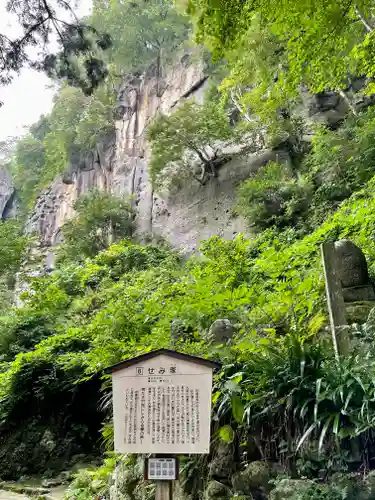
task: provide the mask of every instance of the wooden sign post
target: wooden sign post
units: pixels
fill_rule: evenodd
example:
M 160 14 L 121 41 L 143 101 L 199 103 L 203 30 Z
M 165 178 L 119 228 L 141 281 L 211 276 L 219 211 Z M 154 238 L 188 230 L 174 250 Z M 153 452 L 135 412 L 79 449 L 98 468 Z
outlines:
M 165 349 L 160 349 L 123 362 L 111 367 L 106 371 L 112 373 L 115 451 L 122 453 L 153 454 L 155 458 L 151 468 L 147 465 L 147 478 L 156 479 L 156 500 L 171 500 L 172 490 L 172 480 L 178 478 L 175 455 L 192 454 L 208 454 L 210 444 L 212 377 L 214 369 L 219 368 L 218 364 L 201 358 Z M 173 458 L 176 475 L 171 476 Z

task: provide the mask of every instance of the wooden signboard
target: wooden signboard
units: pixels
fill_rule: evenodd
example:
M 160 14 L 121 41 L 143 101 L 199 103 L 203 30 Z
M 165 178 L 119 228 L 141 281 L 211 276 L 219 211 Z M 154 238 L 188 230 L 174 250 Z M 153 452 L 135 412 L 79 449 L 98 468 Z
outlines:
M 213 370 L 219 366 L 210 361 L 165 349 L 160 349 L 116 365 L 109 369 L 112 373 L 115 446 L 115 451 L 122 453 L 149 454 L 209 454 L 210 434 L 212 378 Z

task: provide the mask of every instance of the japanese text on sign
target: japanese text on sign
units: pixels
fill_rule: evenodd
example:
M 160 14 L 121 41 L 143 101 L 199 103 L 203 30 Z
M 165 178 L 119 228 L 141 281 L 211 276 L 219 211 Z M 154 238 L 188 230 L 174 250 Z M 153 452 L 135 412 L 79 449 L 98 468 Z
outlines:
M 184 361 L 179 361 L 172 365 L 169 359 L 159 359 L 155 358 L 141 366 L 128 367 L 114 374 L 113 379 L 114 401 L 115 439 L 116 450 L 125 453 L 208 453 L 209 447 L 212 374 L 211 368 Z

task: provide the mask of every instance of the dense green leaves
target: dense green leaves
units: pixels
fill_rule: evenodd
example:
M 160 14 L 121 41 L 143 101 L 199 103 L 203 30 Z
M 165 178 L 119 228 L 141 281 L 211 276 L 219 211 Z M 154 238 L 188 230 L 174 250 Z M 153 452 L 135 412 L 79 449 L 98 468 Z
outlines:
M 233 365 L 228 365 L 226 376 L 219 379 L 217 386 L 220 396 L 216 401 L 214 413 L 220 421 L 227 422 L 230 416 L 228 405 L 232 413 L 238 439 L 245 439 L 255 433 L 261 436 L 264 448 L 268 449 L 269 457 L 282 462 L 298 455 L 307 456 L 314 450 L 321 455 L 322 462 L 334 456 L 337 443 L 345 444 L 349 440 L 357 441 L 364 447 L 368 445 L 368 440 L 372 441 L 375 422 L 375 407 L 373 399 L 374 385 L 373 340 L 366 355 L 353 349 L 350 356 L 345 359 L 336 360 L 327 339 L 321 338 L 310 340 L 288 333 L 284 338 L 270 340 L 260 348 L 248 354 L 241 364 L 241 372 L 232 374 L 229 380 L 237 380 L 235 385 L 228 383 L 227 378 L 233 370 Z M 220 429 L 219 434 L 222 439 L 233 441 L 236 437 L 233 429 L 227 424 Z M 334 467 L 341 464 L 330 464 Z M 345 461 L 343 452 L 341 459 Z M 244 418 L 239 418 L 241 412 Z M 286 449 L 283 443 L 287 443 Z
M 67 79 L 70 84 L 80 86 L 86 94 L 90 94 L 109 73 L 103 60 L 103 53 L 110 45 L 110 37 L 106 34 L 100 33 L 93 27 L 80 21 L 75 15 L 73 10 L 76 6 L 69 0 L 51 0 L 40 2 L 31 0 L 20 2 L 9 0 L 3 6 L 16 28 L 10 33 L 0 33 L 0 51 L 1 55 L 0 72 L 0 84 L 8 84 L 18 72 L 25 66 L 46 70 L 51 75 Z M 59 49 L 57 54 L 48 54 L 49 42 L 56 36 Z M 39 50 L 29 50 L 37 46 Z
M 127 237 L 131 236 L 133 229 L 133 216 L 130 203 L 107 193 L 94 191 L 79 198 L 74 205 L 74 209 L 76 214 L 73 218 L 66 221 L 62 228 L 64 243 L 60 251 L 60 258 L 77 262 L 88 257 L 93 257 L 101 251 L 109 247 L 111 243 Z
M 217 167 L 218 153 L 223 147 L 219 141 L 229 141 L 233 136 L 226 113 L 216 102 L 209 101 L 201 105 L 192 100 L 184 102 L 172 115 L 159 115 L 148 129 L 148 137 L 151 143 L 152 150 L 151 169 L 151 177 L 154 184 L 160 187 L 166 179 L 173 183 L 177 179 L 193 177 L 199 182 L 204 184 L 210 176 L 217 176 Z
M 15 273 L 19 266 L 28 241 L 28 237 L 22 234 L 22 225 L 15 219 L 2 222 L 0 222 L 0 273 L 2 274 L 6 273 L 10 276 Z
M 298 98 L 302 87 L 314 93 L 324 91 L 328 88 L 339 92 L 353 110 L 352 101 L 351 77 L 358 75 L 373 77 L 373 45 L 374 29 L 372 10 L 374 5 L 372 0 L 350 1 L 325 1 L 321 0 L 297 2 L 291 0 L 286 2 L 250 1 L 230 0 L 224 3 L 213 0 L 189 0 L 188 10 L 196 21 L 197 39 L 204 42 L 213 50 L 217 57 L 229 61 L 228 76 L 224 81 L 224 87 L 228 93 L 239 105 L 245 115 L 254 114 L 268 126 L 273 126 L 271 117 L 276 118 L 281 109 L 290 108 L 291 100 Z
M 112 35 L 112 47 L 108 53 L 110 62 L 116 74 L 122 74 L 140 72 L 148 68 L 150 64 L 155 63 L 157 73 L 160 77 L 162 69 L 166 62 L 171 62 L 176 51 L 180 48 L 182 43 L 188 36 L 189 20 L 183 13 L 178 11 L 170 0 L 127 0 L 123 1 L 117 0 L 94 0 L 94 13 L 89 20 L 99 29 L 105 28 Z
M 78 384 L 83 390 L 87 381 L 113 363 L 156 348 L 169 347 L 203 356 L 220 357 L 231 365 L 221 376 L 215 398 L 215 408 L 220 407 L 219 426 L 230 425 L 224 437 L 237 443 L 237 430 L 271 417 L 272 429 L 266 428 L 275 453 L 280 440 L 272 438 L 278 419 L 287 418 L 290 401 L 299 416 L 293 437 L 293 450 L 308 430 L 302 451 L 313 438 L 325 450 L 332 436 L 340 436 L 343 428 L 351 429 L 351 435 L 367 435 L 372 425 L 372 404 L 366 402 L 372 389 L 372 354 L 367 358 L 357 354 L 337 366 L 329 343 L 321 345 L 310 342 L 326 322 L 324 307 L 324 289 L 318 244 L 330 238 L 348 237 L 364 248 L 373 269 L 375 257 L 371 243 L 374 225 L 373 181 L 367 189 L 350 199 L 312 235 L 296 241 L 286 233 L 277 237 L 269 230 L 250 242 L 241 236 L 230 242 L 215 237 L 201 245 L 202 256 L 191 258 L 185 262 L 167 248 L 137 245 L 123 240 L 80 265 L 75 263 L 62 266 L 50 275 L 32 280 L 30 291 L 23 296 L 24 307 L 13 312 L 2 328 L 6 334 L 0 347 L 4 361 L 0 378 L 0 410 L 6 422 L 17 410 L 21 415 L 25 392 L 33 383 L 38 401 L 46 399 L 45 410 L 53 403 L 57 411 L 64 413 L 48 389 L 72 391 Z M 218 349 L 208 343 L 209 326 L 218 318 L 229 318 L 237 328 L 233 345 Z M 180 340 L 171 338 L 171 326 L 178 319 L 184 333 Z M 318 410 L 319 426 L 314 419 L 315 398 L 319 398 Z M 31 393 L 27 401 L 31 412 L 36 404 Z M 347 387 L 342 398 L 340 386 Z M 278 334 L 287 333 L 284 341 Z M 40 423 L 36 414 L 29 415 Z M 54 372 L 58 378 L 50 380 Z M 344 410 L 345 416 L 336 417 Z
M 208 44 L 222 60 L 216 74 L 223 78 L 219 90 L 221 99 L 200 104 L 192 100 L 182 101 L 170 115 L 159 114 L 147 130 L 152 149 L 151 178 L 157 190 L 192 177 L 204 185 L 227 159 L 223 151 L 234 136 L 232 125 L 242 115 L 237 129 L 251 150 L 281 143 L 290 149 L 291 163 L 266 165 L 239 187 L 239 210 L 261 234 L 249 240 L 240 235 L 230 242 L 215 236 L 201 245 L 200 254 L 184 259 L 166 246 L 140 245 L 123 238 L 132 237 L 133 217 L 129 202 L 98 191 L 80 198 L 75 205 L 76 216 L 65 223 L 57 270 L 45 276 L 29 280 L 29 289 L 22 295 L 23 305 L 0 318 L 1 334 L 0 414 L 8 448 L 0 447 L 0 464 L 9 476 L 15 473 L 10 448 L 19 450 L 23 428 L 34 429 L 28 443 L 41 442 L 45 424 L 55 431 L 58 444 L 70 427 L 69 445 L 82 434 L 84 446 L 92 446 L 100 427 L 107 447 L 113 443 L 108 380 L 104 382 L 106 404 L 99 406 L 99 379 L 106 366 L 156 348 L 170 347 L 193 354 L 221 359 L 225 366 L 215 380 L 213 436 L 232 444 L 236 454 L 250 453 L 252 437 L 260 456 L 281 461 L 292 473 L 318 477 L 322 468 L 330 472 L 349 463 L 358 444 L 370 455 L 373 449 L 375 419 L 374 392 L 374 334 L 371 322 L 355 331 L 350 357 L 336 361 L 326 329 L 327 319 L 319 245 L 324 241 L 348 237 L 364 249 L 374 275 L 375 252 L 371 243 L 375 229 L 374 175 L 374 111 L 357 113 L 350 74 L 373 76 L 373 2 L 291 1 L 286 2 L 190 0 L 188 9 L 197 21 L 197 37 Z M 16 146 L 10 163 L 25 203 L 71 164 L 78 165 L 84 155 L 113 132 L 114 86 L 117 76 L 130 71 L 133 79 L 146 69 L 156 78 L 155 93 L 162 94 L 160 74 L 169 58 L 181 48 L 190 28 L 187 20 L 168 0 L 96 1 L 91 21 L 113 34 L 113 45 L 107 53 L 112 76 L 89 97 L 86 92 L 62 85 L 50 115 L 42 118 Z M 313 140 L 311 150 L 301 162 L 306 146 L 304 124 L 293 115 L 302 91 L 321 92 L 329 88 L 340 94 L 352 114 L 338 131 L 319 128 Z M 69 495 L 84 498 L 107 493 L 106 481 L 115 464 L 110 459 L 100 472 L 78 475 Z M 5 276 L 17 269 L 25 243 L 7 222 L 2 225 L 4 246 L 0 261 Z M 235 337 L 224 346 L 215 346 L 209 333 L 213 321 L 221 317 L 232 321 Z M 95 404 L 95 422 L 80 414 L 78 402 L 86 395 L 87 406 Z M 61 74 L 73 84 L 76 76 L 60 65 Z M 100 77 L 105 66 L 85 68 Z M 17 458 L 24 472 L 27 458 Z M 82 59 L 73 58 L 77 69 L 81 68 Z M 326 490 L 312 487 L 312 495 Z M 77 40 L 72 32 L 72 49 Z M 59 458 L 58 446 L 53 459 Z
M 241 184 L 238 190 L 238 210 L 256 230 L 261 230 L 270 227 L 281 229 L 290 226 L 298 230 L 299 234 L 305 234 L 313 230 L 337 209 L 344 200 L 357 191 L 374 175 L 374 109 L 370 108 L 355 117 L 350 115 L 338 130 L 330 130 L 322 126 L 316 128 L 309 153 L 304 155 L 302 160 L 280 165 L 271 163 L 262 168 L 249 179 Z
M 24 212 L 31 208 L 41 190 L 54 180 L 57 175 L 67 171 L 72 163 L 78 165 L 84 155 L 97 144 L 103 142 L 113 130 L 113 110 L 114 96 L 109 83 L 98 88 L 92 96 L 85 96 L 80 89 L 63 86 L 55 98 L 53 109 L 49 115 L 41 117 L 39 121 L 31 127 L 29 133 L 15 143 L 9 155 L 8 167 L 12 174 Z
M 287 164 L 281 165 L 275 163 L 271 163 L 260 169 L 252 178 L 243 183 L 239 189 L 238 194 L 238 209 L 241 214 L 248 219 L 251 225 L 260 230 L 270 227 L 282 228 L 289 225 L 295 226 L 298 220 L 304 216 L 309 206 L 313 189 L 311 181 L 307 178 L 297 173 L 294 173 L 291 167 Z

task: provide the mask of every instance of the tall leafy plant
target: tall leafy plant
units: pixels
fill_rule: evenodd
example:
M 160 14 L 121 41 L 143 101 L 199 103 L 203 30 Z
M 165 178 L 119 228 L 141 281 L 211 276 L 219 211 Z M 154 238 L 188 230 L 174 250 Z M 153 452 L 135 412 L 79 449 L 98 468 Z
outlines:
M 126 201 L 107 193 L 94 190 L 78 199 L 74 205 L 76 216 L 71 219 L 66 221 L 62 229 L 65 242 L 60 253 L 60 258 L 76 261 L 88 257 L 93 257 L 101 251 L 109 247 L 111 243 L 127 237 L 131 236 L 133 228 L 133 216 L 130 204 Z
M 218 380 L 217 391 L 214 395 L 216 416 L 226 425 L 218 433 L 224 440 L 233 440 L 237 432 L 245 440 L 254 433 L 262 437 L 258 444 L 262 455 L 287 462 L 292 469 L 296 467 L 296 457 L 314 449 L 323 456 L 336 455 L 337 445 L 342 447 L 341 459 L 360 460 L 359 456 L 346 457 L 345 450 L 347 443 L 357 443 L 361 446 L 372 446 L 373 434 L 375 423 L 375 403 L 373 395 L 375 390 L 375 367 L 372 351 L 366 356 L 355 352 L 348 358 L 336 360 L 326 341 L 306 340 L 294 334 L 288 334 L 283 339 L 267 340 L 262 348 L 250 354 L 249 359 L 241 363 L 241 369 L 236 372 L 233 366 L 227 366 L 227 375 Z

